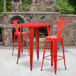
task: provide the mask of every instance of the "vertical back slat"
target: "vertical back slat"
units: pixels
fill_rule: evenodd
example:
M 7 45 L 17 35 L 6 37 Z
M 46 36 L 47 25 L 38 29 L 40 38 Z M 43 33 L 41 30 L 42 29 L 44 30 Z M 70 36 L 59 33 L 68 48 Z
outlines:
M 13 22 L 15 29 L 16 32 L 19 33 L 18 27 L 17 20 L 13 20 Z
M 62 31 L 64 26 L 65 20 L 66 19 L 59 19 L 59 21 L 57 31 L 57 37 L 61 37 Z

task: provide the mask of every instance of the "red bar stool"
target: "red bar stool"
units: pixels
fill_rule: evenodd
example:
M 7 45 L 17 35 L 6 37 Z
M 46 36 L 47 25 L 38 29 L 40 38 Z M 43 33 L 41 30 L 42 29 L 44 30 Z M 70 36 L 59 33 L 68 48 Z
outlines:
M 52 26 L 53 22 L 56 22 L 54 21 L 58 20 L 58 23 L 57 34 L 55 35 L 45 37 L 45 42 L 44 47 L 43 56 L 41 68 L 42 71 L 44 60 L 44 59 L 49 60 L 51 60 L 51 66 L 53 66 L 53 61 L 54 63 L 54 71 L 56 75 L 57 67 L 57 61 L 63 59 L 64 59 L 64 63 L 65 69 L 66 70 L 65 56 L 64 49 L 63 36 L 69 22 L 69 20 L 67 19 L 56 19 L 52 21 L 51 24 Z M 63 56 L 58 56 L 59 57 L 61 58 L 59 59 L 57 59 L 57 51 L 58 43 L 60 40 L 62 42 L 62 46 Z M 50 42 L 51 46 L 50 54 L 51 52 L 51 54 L 47 56 L 45 56 L 45 52 L 46 46 L 47 41 Z M 64 31 L 63 29 L 65 24 L 66 24 Z M 50 56 L 51 56 L 51 59 L 47 58 Z M 51 33 L 51 29 L 50 27 L 50 31 Z
M 12 50 L 12 57 L 14 52 L 14 48 L 15 48 L 15 37 L 18 36 L 18 48 L 19 48 L 19 41 L 21 45 L 21 50 L 23 52 L 23 37 L 22 40 L 20 41 L 20 33 L 18 28 L 18 22 L 22 23 L 20 20 L 13 20 L 10 23 L 11 24 L 14 32 L 14 40 L 13 40 L 13 50 Z M 29 48 L 28 47 L 27 33 L 26 32 L 22 32 L 22 36 L 21 37 L 25 36 L 26 39 L 27 51 L 28 51 L 28 55 L 30 55 L 30 53 L 29 53 Z M 14 27 L 13 27 L 13 24 L 14 24 Z M 14 28 L 15 28 L 15 29 Z

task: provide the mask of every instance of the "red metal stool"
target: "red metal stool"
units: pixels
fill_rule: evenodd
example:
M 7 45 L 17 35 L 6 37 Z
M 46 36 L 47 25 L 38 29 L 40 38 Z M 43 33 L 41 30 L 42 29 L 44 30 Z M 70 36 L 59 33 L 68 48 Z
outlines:
M 45 37 L 45 41 L 43 55 L 42 64 L 41 69 L 42 71 L 44 60 L 44 59 L 49 60 L 51 60 L 51 66 L 53 66 L 53 61 L 54 63 L 54 71 L 56 75 L 57 67 L 57 61 L 63 59 L 64 59 L 64 63 L 65 69 L 66 71 L 66 67 L 65 58 L 64 49 L 63 36 L 69 22 L 69 20 L 65 19 L 56 19 L 52 21 L 51 24 L 52 25 L 54 21 L 58 20 L 59 22 L 58 23 L 57 34 L 52 36 L 49 36 Z M 58 43 L 60 40 L 62 42 L 62 46 L 63 56 L 58 56 L 59 57 L 61 58 L 59 59 L 57 59 L 57 49 Z M 51 50 L 50 51 L 51 55 L 45 56 L 45 52 L 46 46 L 47 41 L 50 42 L 51 46 Z M 64 24 L 66 24 L 64 31 L 63 30 Z M 47 58 L 47 57 L 51 56 L 51 59 Z M 51 33 L 51 29 L 50 27 L 50 31 Z M 62 33 L 62 31 L 63 31 L 63 32 Z
M 14 32 L 13 50 L 12 50 L 12 57 L 14 52 L 14 47 L 15 47 L 15 37 L 18 36 L 18 44 L 20 42 L 20 33 L 18 28 L 18 22 L 20 22 L 21 23 L 21 21 L 20 20 L 13 20 L 10 22 L 12 26 Z M 21 37 L 25 36 L 26 39 L 26 45 L 27 45 L 28 55 L 30 55 L 30 53 L 29 53 L 29 48 L 28 47 L 27 33 L 26 32 L 22 32 L 22 36 Z M 21 44 L 21 50 L 23 52 L 23 37 L 20 44 Z M 14 27 L 13 27 L 13 24 L 14 24 Z M 13 23 L 13 24 L 12 24 Z M 15 29 L 14 29 L 15 28 Z M 19 47 L 18 48 L 19 48 Z

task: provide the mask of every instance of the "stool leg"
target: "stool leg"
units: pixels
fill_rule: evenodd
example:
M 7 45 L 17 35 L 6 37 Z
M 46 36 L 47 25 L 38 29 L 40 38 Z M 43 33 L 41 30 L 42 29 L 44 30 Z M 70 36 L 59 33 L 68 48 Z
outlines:
M 18 52 L 17 61 L 17 65 L 20 57 L 21 49 L 20 51 L 21 48 L 20 43 L 21 45 L 21 40 L 19 35 L 18 38 Z
M 23 36 L 21 36 L 21 51 L 23 54 Z
M 54 71 L 56 75 L 57 67 L 57 40 L 54 40 L 53 43 L 53 50 L 54 62 Z
M 53 45 L 51 41 L 49 41 L 50 52 L 51 58 L 51 66 L 53 66 L 53 49 L 52 45 Z
M 12 56 L 13 56 L 15 44 L 15 36 L 14 34 L 14 38 L 13 45 Z
M 45 39 L 44 49 L 43 53 L 43 57 L 42 61 L 41 70 L 42 71 L 44 60 L 45 53 L 46 45 L 47 40 Z
M 63 53 L 64 63 L 65 69 L 66 71 L 66 66 L 65 57 L 64 48 L 64 44 L 62 39 L 62 49 Z
M 25 38 L 26 36 L 26 42 L 28 54 L 30 57 L 30 54 L 28 46 L 27 34 L 26 34 Z
M 50 44 L 51 48 L 50 52 L 51 54 L 51 66 L 53 66 L 53 42 L 51 42 L 51 46 Z

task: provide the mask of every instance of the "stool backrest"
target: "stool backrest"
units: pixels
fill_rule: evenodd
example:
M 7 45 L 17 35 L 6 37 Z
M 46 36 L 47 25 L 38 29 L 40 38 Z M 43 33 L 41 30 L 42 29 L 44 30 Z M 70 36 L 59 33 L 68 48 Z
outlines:
M 19 20 L 13 20 L 9 23 L 12 25 L 13 30 L 14 31 L 17 33 L 19 33 L 18 25 L 18 21 L 19 22 L 23 23 Z M 14 28 L 13 26 L 14 25 Z M 15 27 L 15 30 L 14 29 Z M 13 24 L 12 24 L 12 23 L 13 23 Z
M 60 18 L 60 19 L 54 19 L 51 23 L 52 26 L 53 22 L 56 22 L 54 21 L 58 20 L 58 22 L 57 33 L 58 34 L 56 34 L 58 38 L 59 36 L 59 38 L 63 36 L 68 24 L 69 24 L 69 20 L 67 19 Z M 64 24 L 65 25 L 65 29 L 64 26 Z M 51 29 L 51 28 L 50 27 L 50 29 Z M 64 31 L 63 29 L 64 28 Z M 62 32 L 63 32 L 63 33 L 62 34 Z

